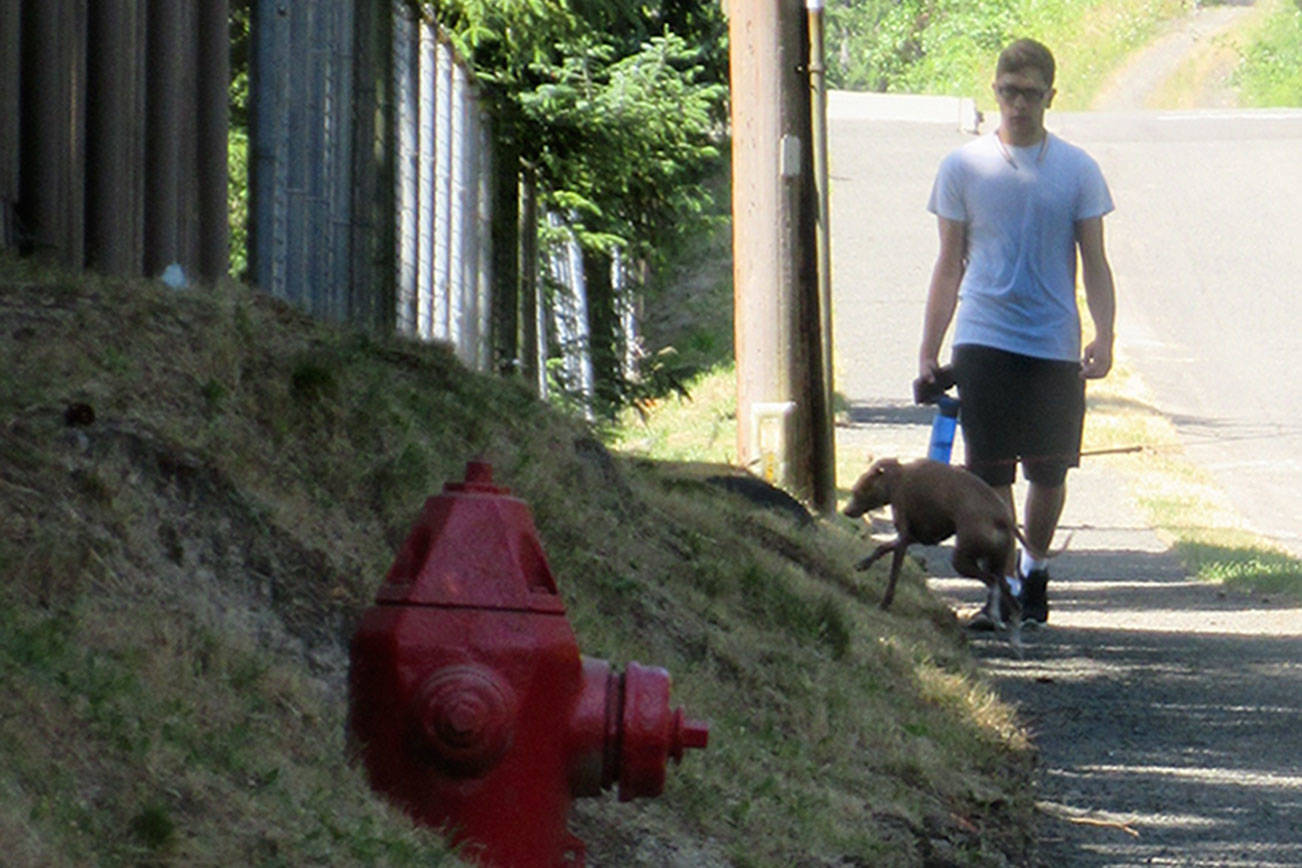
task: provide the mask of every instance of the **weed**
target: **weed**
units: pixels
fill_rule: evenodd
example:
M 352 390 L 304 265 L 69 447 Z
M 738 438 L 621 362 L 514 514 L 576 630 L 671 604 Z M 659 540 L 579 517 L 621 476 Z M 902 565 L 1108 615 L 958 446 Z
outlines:
M 306 356 L 294 362 L 291 374 L 291 392 L 294 398 L 305 403 L 311 403 L 336 396 L 338 392 L 338 377 L 334 365 L 325 359 L 313 356 Z
M 48 676 L 55 661 L 61 658 L 68 652 L 70 645 L 71 619 L 67 614 L 57 614 L 31 619 L 20 618 L 17 609 L 6 605 L 0 609 L 0 651 L 15 668 L 43 672 Z
M 1182 539 L 1177 546 L 1178 553 L 1200 578 L 1237 587 L 1246 587 L 1269 593 L 1285 591 L 1296 594 L 1302 587 L 1302 560 L 1283 551 L 1264 548 L 1247 540 L 1236 544 L 1229 542 L 1216 543 L 1205 539 Z
M 130 820 L 130 830 L 135 837 L 148 848 L 156 850 L 164 847 L 173 839 L 175 832 L 175 824 L 166 805 L 154 800 L 146 805 Z
M 848 653 L 852 639 L 852 630 L 843 604 L 835 597 L 829 595 L 822 597 L 817 605 L 815 616 L 818 626 L 818 639 L 830 648 L 834 660 L 840 660 Z
M 205 403 L 207 414 L 211 416 L 217 413 L 228 396 L 229 390 L 223 383 L 216 379 L 209 379 L 202 385 L 200 392 Z

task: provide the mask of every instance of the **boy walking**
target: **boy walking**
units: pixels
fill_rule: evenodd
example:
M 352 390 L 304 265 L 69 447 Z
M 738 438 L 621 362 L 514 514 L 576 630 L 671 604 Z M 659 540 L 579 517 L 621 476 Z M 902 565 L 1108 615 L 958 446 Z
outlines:
M 954 321 L 953 362 L 959 391 L 968 469 L 989 483 L 1016 513 L 1012 490 L 1019 461 L 1028 484 L 1023 520 L 1029 548 L 1006 568 L 1028 624 L 1043 624 L 1048 620 L 1047 554 L 1065 502 L 1067 469 L 1078 465 L 1085 404 L 1084 380 L 1106 376 L 1112 365 L 1115 290 L 1103 240 L 1103 216 L 1113 210 L 1111 196 L 1097 163 L 1082 150 L 1047 132 L 1043 117 L 1054 96 L 1055 63 L 1050 50 L 1036 41 L 1021 38 L 999 55 L 993 89 L 1002 114 L 999 129 L 952 152 L 941 163 L 927 208 L 938 220 L 940 245 L 929 288 L 919 359 L 919 376 L 930 382 L 940 368 L 939 354 L 946 331 Z M 1088 311 L 1094 324 L 1095 340 L 1082 349 L 1080 316 L 1075 294 L 1078 251 Z M 969 626 L 995 628 L 989 602 Z

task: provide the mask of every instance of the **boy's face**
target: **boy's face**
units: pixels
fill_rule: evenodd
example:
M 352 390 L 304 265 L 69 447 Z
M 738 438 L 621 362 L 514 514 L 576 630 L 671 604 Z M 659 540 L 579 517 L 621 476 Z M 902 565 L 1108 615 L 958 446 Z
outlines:
M 1000 73 L 994 83 L 994 90 L 1002 116 L 1002 128 L 1006 134 L 1008 142 L 1020 145 L 1033 144 L 1038 141 L 1043 132 L 1044 113 L 1051 103 L 1056 91 L 1049 87 L 1042 72 L 1032 67 Z

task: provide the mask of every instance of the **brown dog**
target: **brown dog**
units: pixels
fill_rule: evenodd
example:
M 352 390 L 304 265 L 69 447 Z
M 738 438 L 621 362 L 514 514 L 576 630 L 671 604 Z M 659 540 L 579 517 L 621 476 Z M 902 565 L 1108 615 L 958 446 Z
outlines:
M 959 575 L 977 579 L 1002 592 L 994 597 L 998 608 L 992 613 L 997 621 L 1001 619 L 1001 609 L 1009 614 L 1011 644 L 1020 651 L 1020 604 L 1010 592 L 1003 570 L 1013 555 L 1016 539 L 1026 544 L 1009 508 L 986 482 L 963 469 L 931 460 L 920 460 L 905 464 L 890 458 L 876 461 L 855 483 L 850 501 L 842 513 L 852 519 L 889 503 L 898 537 L 879 546 L 856 566 L 862 571 L 888 552 L 893 553 L 888 583 L 880 606 L 885 610 L 891 604 L 906 549 L 914 543 L 932 545 L 956 535 L 952 564 Z

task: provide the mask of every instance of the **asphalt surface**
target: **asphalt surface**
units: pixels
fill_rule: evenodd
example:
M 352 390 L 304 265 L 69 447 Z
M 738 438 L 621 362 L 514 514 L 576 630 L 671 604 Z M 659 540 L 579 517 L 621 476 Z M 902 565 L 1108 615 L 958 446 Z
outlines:
M 1217 111 L 1065 115 L 1055 121 L 1054 130 L 1087 148 L 1101 164 L 1113 190 L 1118 210 L 1104 220 L 1120 299 L 1118 342 L 1156 397 L 1158 408 L 1174 421 L 1190 458 L 1212 473 L 1252 530 L 1302 557 L 1302 378 L 1291 370 L 1302 355 L 1302 153 L 1302 110 Z
M 1088 459 L 1071 477 L 1062 528 L 1076 530 L 1070 549 L 1052 565 L 1050 626 L 1027 635 L 1027 657 L 1015 659 L 1001 637 L 973 636 L 974 648 L 1003 694 L 1018 705 L 1043 760 L 1036 795 L 1042 811 L 1038 865 L 1302 865 L 1302 609 L 1279 600 L 1233 593 L 1189 580 L 1163 540 L 1149 528 L 1123 475 L 1105 459 Z M 1213 473 L 1256 530 L 1296 550 L 1302 471 L 1294 457 L 1302 428 L 1289 417 L 1302 408 L 1302 386 L 1280 366 L 1298 357 L 1302 294 L 1296 291 L 1302 256 L 1294 212 L 1302 213 L 1302 112 L 1130 113 L 1049 116 L 1049 128 L 1095 153 L 1111 185 L 1119 210 L 1105 222 L 1120 299 L 1118 340 L 1179 430 L 1190 458 Z M 925 453 L 931 411 L 909 403 L 925 292 L 936 249 L 935 220 L 924 209 L 937 162 L 948 150 L 968 140 L 942 105 L 939 122 L 872 120 L 834 111 L 831 134 L 833 284 L 837 389 L 849 399 L 848 422 L 837 429 L 840 454 L 915 457 Z M 949 574 L 946 546 L 926 550 L 932 585 L 966 615 L 980 604 L 980 586 Z

